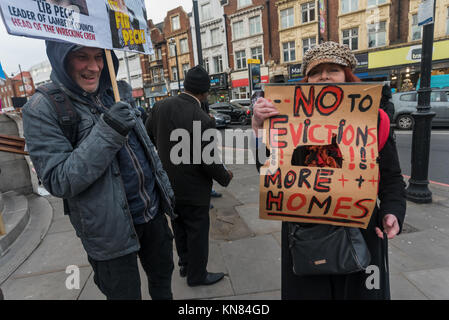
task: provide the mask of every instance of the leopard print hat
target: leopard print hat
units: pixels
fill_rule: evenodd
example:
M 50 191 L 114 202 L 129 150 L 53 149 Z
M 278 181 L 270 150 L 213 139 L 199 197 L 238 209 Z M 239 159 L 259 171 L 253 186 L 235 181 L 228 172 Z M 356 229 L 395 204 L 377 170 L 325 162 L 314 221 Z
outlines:
M 303 63 L 301 69 L 302 74 L 305 76 L 316 66 L 323 63 L 334 63 L 340 65 L 350 67 L 353 71 L 357 65 L 357 60 L 347 45 L 342 45 L 332 41 L 328 41 L 314 47 L 308 50 L 305 54 L 303 59 Z

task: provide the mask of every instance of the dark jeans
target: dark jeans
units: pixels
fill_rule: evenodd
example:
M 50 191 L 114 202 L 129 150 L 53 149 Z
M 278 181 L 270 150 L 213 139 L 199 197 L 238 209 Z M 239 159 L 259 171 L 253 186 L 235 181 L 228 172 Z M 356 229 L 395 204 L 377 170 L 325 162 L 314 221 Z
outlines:
M 171 288 L 171 280 L 174 267 L 173 260 L 173 236 L 164 214 L 158 214 L 154 219 L 147 223 L 135 226 L 141 247 L 139 251 L 107 261 L 96 261 L 89 257 L 87 257 L 94 270 L 94 281 L 99 288 L 108 300 L 141 300 L 141 283 L 137 260 L 138 255 L 148 279 L 149 294 L 153 300 L 173 300 Z
M 207 267 L 209 247 L 209 227 L 210 223 L 209 216 L 209 206 L 198 206 L 176 205 L 175 212 L 178 216 L 172 223 L 177 251 L 179 256 L 179 266 L 187 266 L 187 280 L 188 284 L 195 284 L 203 281 L 207 274 Z

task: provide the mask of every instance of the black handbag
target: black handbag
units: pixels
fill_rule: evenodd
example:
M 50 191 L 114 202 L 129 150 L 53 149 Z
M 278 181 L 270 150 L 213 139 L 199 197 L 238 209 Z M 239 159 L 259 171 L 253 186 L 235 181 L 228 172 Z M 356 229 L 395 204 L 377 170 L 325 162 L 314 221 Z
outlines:
M 368 248 L 363 236 L 358 228 L 345 227 L 322 224 L 312 224 L 288 223 L 288 229 L 289 247 L 293 262 L 293 273 L 299 276 L 348 274 L 365 270 L 369 265 L 371 260 L 371 256 Z

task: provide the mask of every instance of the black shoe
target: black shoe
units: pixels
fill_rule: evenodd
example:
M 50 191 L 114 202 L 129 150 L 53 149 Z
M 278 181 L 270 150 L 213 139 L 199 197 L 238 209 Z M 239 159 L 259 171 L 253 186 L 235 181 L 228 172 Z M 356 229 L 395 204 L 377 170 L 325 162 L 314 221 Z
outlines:
M 220 273 L 207 273 L 206 277 L 203 281 L 196 283 L 188 283 L 188 285 L 192 287 L 195 286 L 207 285 L 211 285 L 218 282 L 219 281 L 224 278 L 224 273 Z
M 222 197 L 222 194 L 217 192 L 214 190 L 212 190 L 211 193 L 211 197 L 217 197 L 215 198 Z
M 210 209 L 213 209 L 214 207 L 212 203 L 210 203 Z
M 187 273 L 187 267 L 185 266 L 180 266 L 179 273 L 181 278 L 182 277 L 186 277 Z

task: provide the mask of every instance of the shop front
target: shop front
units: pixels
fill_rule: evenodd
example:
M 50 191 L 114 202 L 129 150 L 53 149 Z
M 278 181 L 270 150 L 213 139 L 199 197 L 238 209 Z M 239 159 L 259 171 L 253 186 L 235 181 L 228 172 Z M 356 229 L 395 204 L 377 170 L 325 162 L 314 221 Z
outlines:
M 132 95 L 137 106 L 145 106 L 144 88 L 137 88 L 132 90 Z
M 415 90 L 420 78 L 420 68 L 422 47 L 420 44 L 411 46 L 373 52 L 369 53 L 368 62 L 368 75 L 385 74 L 390 82 L 393 91 L 406 91 Z M 434 42 L 433 46 L 432 67 L 432 75 L 444 75 L 449 74 L 449 40 Z

